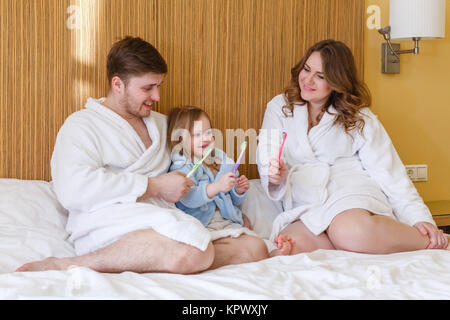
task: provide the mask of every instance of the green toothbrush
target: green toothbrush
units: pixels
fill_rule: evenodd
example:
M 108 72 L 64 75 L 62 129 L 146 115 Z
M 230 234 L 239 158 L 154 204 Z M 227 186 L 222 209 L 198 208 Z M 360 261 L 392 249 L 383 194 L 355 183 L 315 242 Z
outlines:
M 192 175 L 195 171 L 202 163 L 206 158 L 212 151 L 212 148 L 210 147 L 208 147 L 205 151 L 203 158 L 198 162 L 197 162 L 191 170 L 187 175 L 186 177 L 188 178 L 192 176 Z

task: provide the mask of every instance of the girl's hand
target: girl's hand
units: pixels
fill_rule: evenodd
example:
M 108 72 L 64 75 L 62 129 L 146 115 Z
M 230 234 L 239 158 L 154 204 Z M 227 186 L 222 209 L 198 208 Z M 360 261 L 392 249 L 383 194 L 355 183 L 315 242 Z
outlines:
M 284 182 L 289 172 L 289 170 L 287 166 L 283 161 L 283 160 L 278 161 L 278 160 L 274 158 L 270 160 L 270 162 L 268 172 L 269 181 L 270 183 L 275 185 L 279 185 Z
M 235 187 L 236 193 L 240 195 L 247 191 L 250 187 L 250 185 L 249 181 L 247 177 L 243 175 L 241 175 L 236 181 L 236 185 Z
M 216 181 L 207 185 L 206 190 L 207 195 L 210 199 L 214 197 L 221 192 L 227 192 L 231 190 L 233 188 L 236 181 L 236 177 L 235 173 L 231 172 L 227 173 L 222 176 Z
M 231 190 L 234 186 L 236 182 L 236 177 L 235 173 L 231 172 L 228 172 L 219 178 L 215 183 L 217 184 L 219 193 L 220 192 L 227 192 Z
M 448 245 L 448 240 L 447 236 L 443 233 L 443 231 L 439 229 L 435 226 L 430 223 L 426 222 L 419 222 L 414 225 L 414 227 L 418 229 L 421 234 L 425 236 L 429 236 L 430 242 L 426 249 L 446 249 Z

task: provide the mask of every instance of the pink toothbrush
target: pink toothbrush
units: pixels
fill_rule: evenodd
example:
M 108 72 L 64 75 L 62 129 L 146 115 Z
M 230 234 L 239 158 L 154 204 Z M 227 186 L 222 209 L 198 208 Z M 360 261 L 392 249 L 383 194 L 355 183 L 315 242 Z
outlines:
M 284 131 L 282 132 L 283 138 L 282 143 L 279 149 L 278 160 L 278 162 L 280 162 L 282 153 L 282 148 L 283 150 L 284 145 L 287 135 L 288 134 Z

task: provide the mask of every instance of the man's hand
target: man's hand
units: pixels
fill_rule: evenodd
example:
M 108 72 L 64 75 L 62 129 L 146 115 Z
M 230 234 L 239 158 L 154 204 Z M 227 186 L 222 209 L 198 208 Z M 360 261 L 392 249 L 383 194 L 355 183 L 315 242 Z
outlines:
M 186 177 L 187 176 L 183 173 L 175 171 L 156 177 L 150 178 L 148 180 L 148 185 L 147 190 L 145 194 L 138 198 L 138 202 L 147 198 L 158 197 L 163 199 L 168 202 L 173 203 L 177 202 L 189 192 L 191 188 L 194 183 L 192 179 Z

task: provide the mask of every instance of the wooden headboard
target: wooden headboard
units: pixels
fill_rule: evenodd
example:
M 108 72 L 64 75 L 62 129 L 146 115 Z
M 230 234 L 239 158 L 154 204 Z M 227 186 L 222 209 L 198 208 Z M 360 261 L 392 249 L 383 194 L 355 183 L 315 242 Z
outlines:
M 298 61 L 309 46 L 322 39 L 331 38 L 345 42 L 353 51 L 361 76 L 363 71 L 364 0 L 110 0 L 84 1 L 64 0 L 0 0 L 0 133 L 0 178 L 51 180 L 50 159 L 57 132 L 67 115 L 82 108 L 87 98 L 105 96 L 108 88 L 106 77 L 106 57 L 111 44 L 126 35 L 139 36 L 155 45 L 168 62 L 169 71 L 161 91 L 161 101 L 155 109 L 165 114 L 174 106 L 187 104 L 202 107 L 211 115 L 214 127 L 225 133 L 225 129 L 259 130 L 267 102 L 282 90 L 289 80 L 291 67 Z M 246 164 L 239 169 L 250 178 L 257 178 L 256 165 Z M 256 146 L 250 146 L 249 153 L 253 153 Z M 247 163 L 253 158 L 247 154 Z

